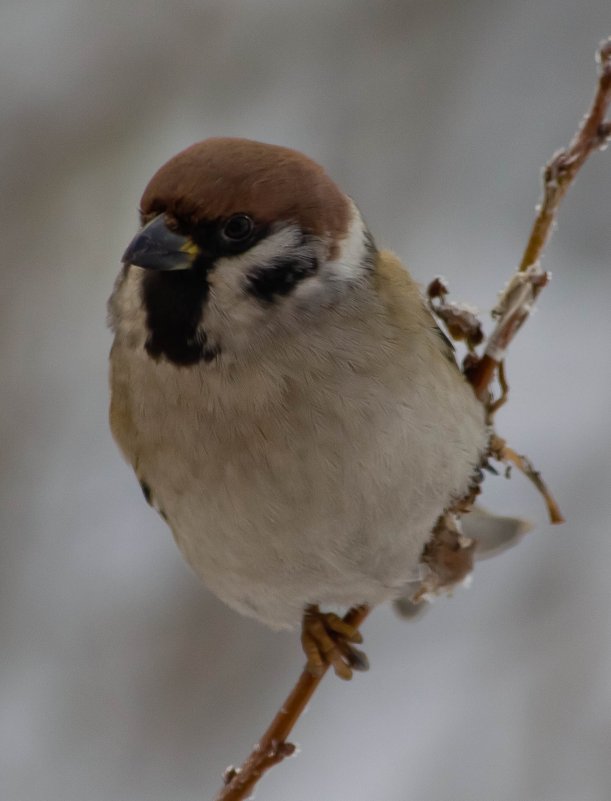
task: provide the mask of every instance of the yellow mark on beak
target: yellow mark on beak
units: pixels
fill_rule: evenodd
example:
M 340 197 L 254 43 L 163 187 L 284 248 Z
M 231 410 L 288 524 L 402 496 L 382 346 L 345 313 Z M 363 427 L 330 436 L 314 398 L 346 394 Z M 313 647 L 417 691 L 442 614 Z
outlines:
M 185 242 L 180 248 L 180 251 L 187 254 L 193 259 L 194 259 L 199 255 L 200 251 L 197 245 L 189 238 Z

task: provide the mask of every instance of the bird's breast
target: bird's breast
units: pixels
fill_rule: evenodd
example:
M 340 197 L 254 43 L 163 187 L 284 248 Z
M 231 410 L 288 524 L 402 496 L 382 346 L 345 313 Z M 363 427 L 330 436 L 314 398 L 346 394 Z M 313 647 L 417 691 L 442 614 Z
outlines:
M 440 357 L 441 373 L 432 370 L 419 353 L 401 368 L 389 363 L 386 376 L 379 364 L 375 374 L 343 360 L 279 375 L 264 365 L 239 377 L 196 370 L 178 370 L 142 359 L 131 361 L 127 368 L 132 399 L 129 410 L 130 442 L 124 449 L 165 516 L 186 559 L 215 593 L 239 610 L 277 626 L 298 622 L 304 603 L 376 603 L 396 595 L 417 572 L 420 554 L 439 512 L 468 486 L 485 439 L 481 408 L 457 372 Z

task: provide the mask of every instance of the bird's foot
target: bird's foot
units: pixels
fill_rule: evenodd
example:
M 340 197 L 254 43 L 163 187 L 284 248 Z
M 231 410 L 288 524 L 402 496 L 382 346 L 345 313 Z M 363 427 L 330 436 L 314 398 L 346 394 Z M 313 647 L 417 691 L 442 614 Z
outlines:
M 315 676 L 321 676 L 327 665 L 332 666 L 336 675 L 345 680 L 351 679 L 353 670 L 366 671 L 369 666 L 368 659 L 363 652 L 355 648 L 353 644 L 362 642 L 362 637 L 358 629 L 334 614 L 321 612 L 317 605 L 309 605 L 305 610 L 303 619 L 301 640 L 303 649 L 307 658 L 307 668 Z

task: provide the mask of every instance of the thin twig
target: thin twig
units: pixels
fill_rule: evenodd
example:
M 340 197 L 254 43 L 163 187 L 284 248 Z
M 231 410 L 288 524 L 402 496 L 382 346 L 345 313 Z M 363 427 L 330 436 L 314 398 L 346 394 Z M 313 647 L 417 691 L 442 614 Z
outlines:
M 498 460 L 507 464 L 512 464 L 534 484 L 544 499 L 547 507 L 550 522 L 555 525 L 565 522 L 564 518 L 557 503 L 549 490 L 540 473 L 526 456 L 519 454 L 507 445 L 504 439 L 494 434 L 490 442 L 490 453 Z
M 557 503 L 551 494 L 540 473 L 536 469 L 528 458 L 519 454 L 507 446 L 504 446 L 502 460 L 508 461 L 515 465 L 537 488 L 545 500 L 548 510 L 550 522 L 554 524 L 564 523 L 564 518 L 559 508 Z
M 498 367 L 498 380 L 501 393 L 499 397 L 489 405 L 489 416 L 492 420 L 497 411 L 507 402 L 509 393 L 509 387 L 506 376 L 505 369 L 505 362 L 501 361 Z
M 490 385 L 507 347 L 528 316 L 539 293 L 548 280 L 548 274 L 542 271 L 539 264 L 543 250 L 550 236 L 559 205 L 579 170 L 592 152 L 604 148 L 611 139 L 611 122 L 605 121 L 608 107 L 611 100 L 611 38 L 601 44 L 597 56 L 600 69 L 598 88 L 591 108 L 568 148 L 557 152 L 545 168 L 543 178 L 543 197 L 518 270 L 502 295 L 497 308 L 499 320 L 494 330 L 488 339 L 483 356 L 468 369 L 467 376 L 480 400 L 486 403 Z
M 306 667 L 273 720 L 240 769 L 230 769 L 226 774 L 226 783 L 214 801 L 240 801 L 247 797 L 263 774 L 269 769 L 294 752 L 295 747 L 286 741 L 293 728 L 325 674 L 329 666 L 325 666 L 323 673 L 319 676 L 314 676 Z M 358 629 L 369 613 L 369 609 L 363 605 L 348 612 L 343 620 Z
M 539 266 L 539 261 L 548 238 L 561 200 L 581 167 L 592 151 L 603 148 L 611 138 L 611 123 L 604 120 L 611 97 L 611 38 L 601 45 L 598 55 L 600 74 L 598 89 L 591 109 L 567 150 L 558 152 L 546 167 L 544 174 L 544 194 L 518 271 L 502 295 L 496 310 L 498 322 L 487 343 L 481 359 L 471 359 L 465 372 L 479 399 L 489 407 L 489 387 L 502 360 L 505 350 L 529 314 L 536 298 L 549 279 Z M 295 747 L 286 740 L 326 672 L 316 677 L 306 668 L 273 720 L 240 769 L 229 768 L 225 775 L 225 784 L 214 801 L 241 801 L 247 797 L 265 772 L 294 752 Z M 509 448 L 504 455 L 540 485 L 540 478 L 533 467 Z M 358 629 L 370 611 L 365 606 L 349 611 L 344 620 Z M 448 307 L 451 320 L 463 310 L 458 307 Z M 559 510 L 550 507 L 551 516 L 560 516 Z M 507 389 L 502 373 L 501 382 L 504 395 Z M 542 490 L 549 502 L 549 494 L 544 486 Z

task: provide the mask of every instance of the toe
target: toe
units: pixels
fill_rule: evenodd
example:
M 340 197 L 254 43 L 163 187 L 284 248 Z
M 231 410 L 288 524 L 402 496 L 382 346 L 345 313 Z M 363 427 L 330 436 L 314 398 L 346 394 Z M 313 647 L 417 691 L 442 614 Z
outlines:
M 308 631 L 306 637 L 309 642 L 303 646 L 308 658 L 308 669 L 315 675 L 321 675 L 324 670 L 324 665 L 327 664 L 332 666 L 337 676 L 345 680 L 352 679 L 352 671 L 341 647 L 333 639 L 328 632 L 322 620 L 315 618 L 308 621 Z
M 366 655 L 352 644 L 362 642 L 361 634 L 356 627 L 333 613 L 322 613 L 316 605 L 306 607 L 304 616 L 301 639 L 303 649 L 307 659 L 307 668 L 311 674 L 318 677 L 323 675 L 326 666 L 331 666 L 338 677 L 347 680 L 351 679 L 353 670 L 365 671 L 369 666 Z
M 338 616 L 332 613 L 325 614 L 325 622 L 328 628 L 339 635 L 348 642 L 357 643 L 362 643 L 363 639 L 357 628 L 347 623 Z
M 323 675 L 325 668 L 325 663 L 322 657 L 321 652 L 317 643 L 311 635 L 307 631 L 303 631 L 301 638 L 302 647 L 306 657 L 308 670 L 313 675 L 318 677 Z

